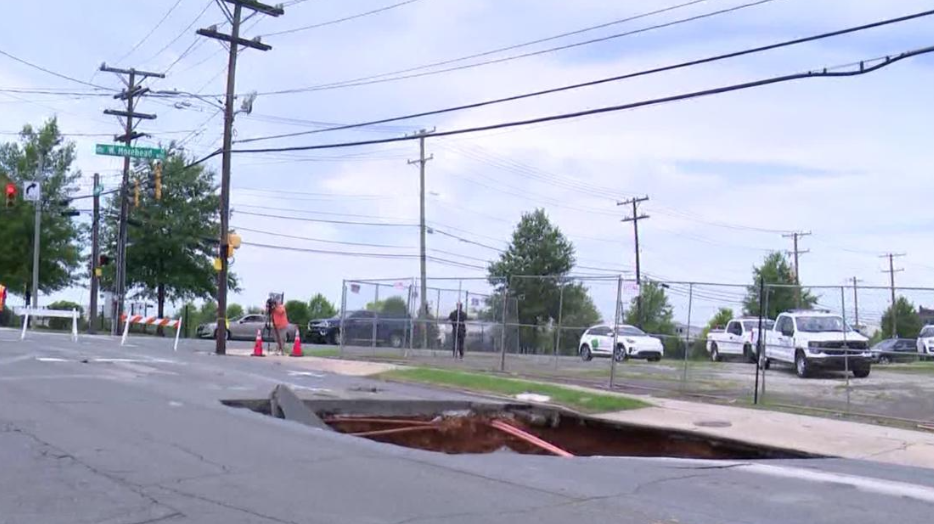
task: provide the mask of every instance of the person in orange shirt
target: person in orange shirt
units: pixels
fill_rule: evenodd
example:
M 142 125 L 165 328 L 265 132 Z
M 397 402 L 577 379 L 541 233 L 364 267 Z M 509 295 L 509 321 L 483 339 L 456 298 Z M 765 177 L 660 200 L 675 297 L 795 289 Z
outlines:
M 273 309 L 272 314 L 275 336 L 279 354 L 283 354 L 284 350 L 283 344 L 287 337 L 287 329 L 289 323 L 286 310 L 281 300 L 279 300 Z

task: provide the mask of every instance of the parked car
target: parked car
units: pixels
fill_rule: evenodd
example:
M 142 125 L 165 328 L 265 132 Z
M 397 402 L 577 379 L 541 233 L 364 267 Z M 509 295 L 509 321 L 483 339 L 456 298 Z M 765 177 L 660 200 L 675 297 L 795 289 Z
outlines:
M 934 355 L 934 325 L 926 325 L 920 332 L 916 342 L 916 348 L 918 353 L 922 355 L 921 358 L 924 359 L 932 358 Z
M 870 374 L 873 353 L 869 350 L 868 339 L 845 324 L 842 317 L 828 311 L 810 310 L 792 310 L 779 315 L 772 330 L 766 333 L 765 367 L 774 361 L 792 364 L 798 376 L 804 378 L 810 376 L 816 368 L 843 369 L 847 366 L 857 378 L 864 378 Z
M 618 362 L 631 358 L 646 359 L 650 361 L 658 361 L 662 358 L 664 351 L 662 343 L 659 339 L 648 335 L 640 329 L 630 325 L 620 325 L 615 335 L 612 326 L 604 325 L 597 325 L 586 330 L 579 341 L 579 354 L 582 360 L 589 361 L 595 357 L 614 357 Z M 617 344 L 614 350 L 614 340 Z
M 708 333 L 706 347 L 711 359 L 716 362 L 727 356 L 743 356 L 745 360 L 753 363 L 757 362 L 759 319 L 750 317 L 730 320 L 724 330 L 712 330 Z M 770 330 L 774 325 L 774 321 L 767 319 L 762 319 L 762 331 Z
M 871 347 L 874 362 L 884 364 L 900 361 L 900 362 L 913 361 L 917 359 L 917 341 L 913 339 L 892 338 L 884 340 Z
M 340 326 L 341 318 L 339 314 L 333 317 L 325 319 L 313 319 L 308 322 L 305 338 L 306 342 L 317 344 L 324 344 L 337 345 L 340 341 Z
M 382 313 L 365 310 L 347 312 L 343 318 L 344 343 L 350 345 L 378 345 L 402 348 L 408 343 L 411 326 L 411 317 L 406 313 Z M 328 319 L 328 325 L 323 336 L 334 343 L 339 343 L 341 338 L 341 323 L 343 319 L 339 316 L 334 319 Z M 316 328 L 319 337 L 321 337 L 322 328 L 319 324 Z
M 275 336 L 272 331 L 272 328 L 267 329 L 266 320 L 265 316 L 261 314 L 249 314 L 228 322 L 227 336 L 228 340 L 254 340 L 258 331 L 261 332 L 263 340 L 274 340 Z M 216 338 L 217 334 L 217 322 L 212 322 L 199 325 L 196 331 L 196 336 L 200 338 Z M 290 323 L 287 327 L 286 334 L 286 342 L 293 342 L 299 329 L 295 324 Z

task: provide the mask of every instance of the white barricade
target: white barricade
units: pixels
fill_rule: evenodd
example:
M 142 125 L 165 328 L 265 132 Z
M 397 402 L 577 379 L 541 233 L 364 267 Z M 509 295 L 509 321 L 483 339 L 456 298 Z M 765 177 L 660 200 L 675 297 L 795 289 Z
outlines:
M 71 318 L 73 322 L 72 327 L 72 339 L 77 342 L 78 332 L 78 313 L 76 309 L 70 311 L 66 310 L 56 310 L 41 308 L 17 308 L 13 311 L 18 315 L 23 316 L 23 326 L 21 336 L 22 341 L 25 337 L 30 317 L 61 318 Z
M 121 346 L 125 344 L 128 336 L 129 324 L 137 324 L 152 325 L 166 327 L 172 327 L 176 328 L 176 333 L 174 343 L 173 350 L 177 351 L 178 342 L 182 324 L 181 319 L 165 319 L 154 317 L 147 317 L 140 315 L 134 315 L 128 317 L 124 315 L 122 318 L 124 321 L 124 330 L 121 341 Z

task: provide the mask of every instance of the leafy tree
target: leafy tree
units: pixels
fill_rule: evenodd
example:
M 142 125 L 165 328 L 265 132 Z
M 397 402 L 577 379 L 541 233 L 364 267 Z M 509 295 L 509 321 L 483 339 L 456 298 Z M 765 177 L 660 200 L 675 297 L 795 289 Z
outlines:
M 301 329 L 305 329 L 310 319 L 309 308 L 308 303 L 300 300 L 289 300 L 284 304 L 289 321 L 297 326 Z
M 217 256 L 218 215 L 218 198 L 214 190 L 214 174 L 200 165 L 185 169 L 189 159 L 171 143 L 162 170 L 162 199 L 157 201 L 151 186 L 154 180 L 154 163 L 142 160 L 135 161 L 134 170 L 138 179 L 131 179 L 130 194 L 130 218 L 133 223 L 128 228 L 127 267 L 127 289 L 135 289 L 137 297 L 156 300 L 158 316 L 163 317 L 165 302 L 200 298 L 209 299 L 216 294 L 216 272 L 213 267 L 213 258 Z M 115 259 L 118 220 L 105 220 L 102 235 L 102 250 Z M 119 216 L 120 199 L 118 194 L 108 201 L 108 216 Z M 102 284 L 112 290 L 114 266 L 110 266 Z M 133 190 L 138 181 L 140 188 L 140 207 L 133 207 Z M 237 291 L 237 278 L 231 275 L 229 282 L 230 290 Z
M 549 337 L 543 335 L 544 327 L 557 320 L 560 301 L 560 281 L 573 269 L 575 262 L 575 251 L 573 245 L 556 226 L 552 225 L 543 209 L 538 209 L 530 213 L 524 213 L 515 229 L 509 246 L 499 259 L 488 264 L 488 281 L 494 286 L 495 294 L 489 300 L 490 310 L 501 315 L 502 297 L 508 290 L 508 296 L 517 300 L 516 312 L 507 307 L 507 315 L 510 322 L 517 321 L 522 325 L 519 332 L 521 350 L 526 350 L 553 344 Z M 587 315 L 575 308 L 587 308 L 589 301 L 572 299 L 564 308 L 562 316 Z M 570 293 L 586 293 L 586 289 L 579 285 L 578 289 Z M 531 275 L 540 277 L 524 278 Z
M 766 256 L 761 265 L 753 268 L 753 284 L 747 288 L 747 294 L 744 300 L 744 314 L 751 316 L 758 316 L 760 311 L 760 294 L 759 285 L 760 279 L 764 280 L 766 287 L 767 308 L 764 316 L 771 319 L 775 319 L 779 313 L 798 307 L 796 298 L 798 290 L 792 287 L 768 287 L 769 284 L 795 285 L 794 271 L 784 255 L 779 252 L 773 252 Z M 817 302 L 817 297 L 803 287 L 800 291 L 801 309 L 811 309 Z
M 235 303 L 230 303 L 227 308 L 227 317 L 232 319 L 240 317 L 244 315 L 244 311 L 242 306 Z
M 713 317 L 709 321 L 700 334 L 700 339 L 706 339 L 707 334 L 712 330 L 719 327 L 721 329 L 725 327 L 727 323 L 735 317 L 734 311 L 730 308 L 726 307 L 721 307 Z
M 61 300 L 48 305 L 48 308 L 54 310 L 69 311 L 78 310 L 79 320 L 83 316 L 84 308 L 75 302 Z M 73 320 L 69 318 L 48 318 L 48 325 L 50 329 L 59 330 L 70 330 L 72 326 Z
M 368 303 L 366 306 L 366 310 L 399 317 L 407 315 L 408 307 L 406 301 L 401 297 L 393 296 L 386 299 Z
M 59 202 L 77 193 L 77 183 L 81 173 L 72 169 L 75 158 L 75 144 L 64 141 L 58 127 L 57 119 L 52 118 L 36 129 L 27 124 L 20 133 L 18 141 L 0 145 L 0 183 L 16 183 L 18 193 L 16 205 L 11 209 L 0 209 L 0 274 L 10 293 L 22 296 L 27 289 L 31 289 L 34 207 L 21 199 L 23 182 L 41 177 L 42 211 L 40 235 L 39 289 L 43 295 L 71 286 L 80 277 L 80 245 L 86 229 L 68 217 L 61 216 L 62 206 Z M 39 174 L 40 157 L 42 169 Z
M 627 324 L 638 325 L 647 333 L 665 335 L 674 335 L 676 331 L 673 321 L 674 316 L 673 309 L 669 302 L 663 286 L 659 283 L 649 281 L 642 284 L 640 293 L 642 300 L 642 311 L 641 316 L 638 307 L 639 297 L 633 297 L 624 319 Z
M 262 307 L 256 306 L 250 306 L 249 308 L 248 306 L 246 313 L 249 314 L 264 314 L 264 310 Z
M 897 337 L 908 338 L 916 338 L 924 325 L 915 306 L 904 297 L 900 296 L 896 299 L 895 308 L 895 332 Z M 891 337 L 893 332 L 892 306 L 890 305 L 885 312 L 882 318 L 882 328 L 881 332 L 883 337 Z
M 309 300 L 308 306 L 310 319 L 324 319 L 331 318 L 337 315 L 338 312 L 335 306 L 321 293 L 317 293 Z
M 587 290 L 582 284 L 571 284 L 564 287 L 561 321 L 562 328 L 559 352 L 576 354 L 579 340 L 586 328 L 600 322 L 601 316 Z M 571 330 L 564 326 L 572 327 Z

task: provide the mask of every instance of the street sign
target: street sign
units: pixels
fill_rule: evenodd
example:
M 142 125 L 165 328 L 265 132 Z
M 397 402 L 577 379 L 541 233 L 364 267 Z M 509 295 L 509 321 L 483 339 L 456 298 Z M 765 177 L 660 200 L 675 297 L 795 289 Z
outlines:
M 148 159 L 158 159 L 163 160 L 167 157 L 164 149 L 156 148 L 139 147 L 116 144 L 96 144 L 96 154 L 101 155 L 115 156 Z
M 40 201 L 41 197 L 41 188 L 39 182 L 33 181 L 24 182 L 23 188 L 24 200 L 27 201 L 36 202 Z

